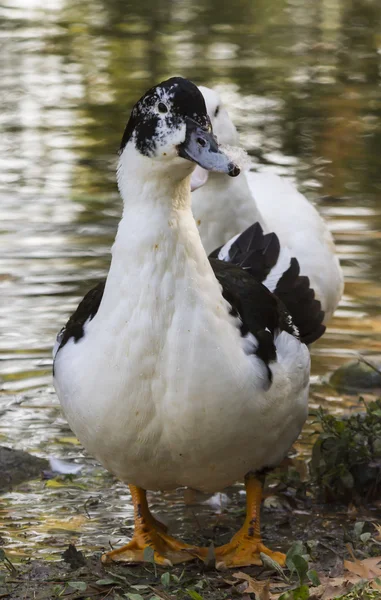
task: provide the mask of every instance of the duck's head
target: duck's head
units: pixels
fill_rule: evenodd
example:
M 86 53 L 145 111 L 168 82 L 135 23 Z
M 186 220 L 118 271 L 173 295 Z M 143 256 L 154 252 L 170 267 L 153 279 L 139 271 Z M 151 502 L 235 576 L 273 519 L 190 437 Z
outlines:
M 223 103 L 219 93 L 215 90 L 204 86 L 198 86 L 204 98 L 208 115 L 210 119 L 214 133 L 218 139 L 220 144 L 236 146 L 239 142 L 239 138 L 237 130 L 230 117 Z
M 120 149 L 120 161 L 119 168 L 123 170 L 123 165 L 132 159 L 132 155 L 144 157 L 143 162 L 145 166 L 168 175 L 171 173 L 175 178 L 182 179 L 191 173 L 196 164 L 208 171 L 216 171 L 233 176 L 239 175 L 240 170 L 220 148 L 214 135 L 202 92 L 190 81 L 180 77 L 175 77 L 162 82 L 148 90 L 135 105 L 124 132 Z

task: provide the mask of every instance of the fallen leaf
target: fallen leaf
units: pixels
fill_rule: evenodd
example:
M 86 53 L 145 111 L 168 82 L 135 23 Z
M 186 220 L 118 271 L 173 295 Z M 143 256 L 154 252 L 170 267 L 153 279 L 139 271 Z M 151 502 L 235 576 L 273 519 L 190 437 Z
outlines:
M 76 516 L 69 517 L 65 519 L 57 519 L 52 517 L 48 517 L 39 525 L 34 528 L 40 532 L 47 532 L 55 530 L 62 530 L 75 532 L 81 529 L 84 524 L 87 524 L 88 521 L 85 515 L 74 515 Z
M 58 488 L 67 486 L 67 482 L 59 481 L 55 479 L 50 479 L 45 483 L 46 487 L 51 488 Z
M 352 561 L 344 560 L 344 566 L 347 570 L 363 579 L 373 579 L 381 576 L 381 567 L 377 565 L 381 562 L 381 556 L 368 558 L 361 560 L 358 559 L 354 556 L 353 551 L 350 545 L 347 545 L 347 548 L 352 557 Z
M 381 556 L 377 556 L 379 557 L 373 557 L 367 558 L 362 561 L 369 569 L 372 575 L 372 578 L 381 576 Z
M 239 580 L 244 580 L 247 584 L 244 590 L 245 593 L 254 593 L 258 600 L 270 600 L 269 582 L 267 581 L 264 582 L 256 580 L 249 575 L 242 572 L 238 572 L 231 575 L 235 578 Z
M 353 587 L 353 583 L 347 582 L 339 586 L 331 585 L 329 584 L 320 586 L 314 590 L 309 600 L 332 600 L 342 596 L 349 592 Z
M 381 591 L 381 581 L 378 579 L 371 581 L 371 587 L 376 590 Z
M 70 587 L 71 587 L 76 590 L 81 591 L 86 591 L 87 587 L 87 583 L 83 581 L 69 581 L 68 583 Z
M 63 437 L 57 438 L 57 442 L 64 443 L 62 444 L 67 444 L 80 445 L 80 443 L 76 437 L 72 436 L 67 436 Z

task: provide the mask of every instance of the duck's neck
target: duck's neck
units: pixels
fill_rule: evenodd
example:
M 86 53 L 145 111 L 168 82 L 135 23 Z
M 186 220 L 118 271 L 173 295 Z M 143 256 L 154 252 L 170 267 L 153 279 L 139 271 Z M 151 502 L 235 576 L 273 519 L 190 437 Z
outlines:
M 259 219 L 260 213 L 250 189 L 244 171 L 237 178 L 230 178 L 228 182 L 226 182 L 226 176 L 216 173 L 211 173 L 210 178 L 215 189 L 225 190 L 223 188 L 228 188 L 226 195 L 227 201 L 224 206 L 228 210 L 233 210 L 238 213 L 245 209 L 254 221 Z
M 156 282 L 169 271 L 175 272 L 185 268 L 191 260 L 197 269 L 204 271 L 210 268 L 191 210 L 190 179 L 192 164 L 183 166 L 184 161 L 179 162 L 179 168 L 163 174 L 163 164 L 159 169 L 153 160 L 133 157 L 134 160 L 120 162 L 118 173 L 118 184 L 124 203 L 123 215 L 112 251 L 112 260 L 108 278 L 107 287 L 118 287 L 121 293 L 128 293 L 128 288 L 134 280 L 139 286 L 149 281 L 151 277 Z

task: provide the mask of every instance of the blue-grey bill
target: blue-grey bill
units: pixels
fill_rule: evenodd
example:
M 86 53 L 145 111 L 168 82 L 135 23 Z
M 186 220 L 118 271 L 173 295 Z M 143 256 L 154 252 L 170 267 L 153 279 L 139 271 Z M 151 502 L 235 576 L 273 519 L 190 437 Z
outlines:
M 204 169 L 211 171 L 225 173 L 233 177 L 238 176 L 240 172 L 240 168 L 234 163 L 228 157 L 219 147 L 217 140 L 211 131 L 207 131 L 196 123 L 193 119 L 187 118 L 186 123 L 186 139 L 178 148 L 178 155 L 197 164 Z

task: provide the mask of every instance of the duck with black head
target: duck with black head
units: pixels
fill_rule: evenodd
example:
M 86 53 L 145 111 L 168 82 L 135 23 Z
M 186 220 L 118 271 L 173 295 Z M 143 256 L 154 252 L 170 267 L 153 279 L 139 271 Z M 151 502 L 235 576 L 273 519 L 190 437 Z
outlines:
M 117 177 L 124 208 L 113 249 L 108 279 L 89 292 L 58 336 L 54 360 L 54 384 L 69 424 L 87 450 L 115 475 L 130 486 L 135 516 L 134 538 L 125 546 L 104 555 L 103 561 L 142 562 L 146 546 L 153 548 L 157 564 L 171 564 L 206 556 L 206 549 L 193 547 L 168 535 L 165 529 L 149 512 L 145 490 L 167 490 L 186 486 L 212 493 L 240 480 L 245 480 L 247 495 L 247 516 L 243 527 L 228 544 L 216 550 L 217 562 L 232 566 L 260 563 L 260 551 L 268 554 L 282 564 L 285 555 L 267 549 L 261 541 L 259 523 L 261 492 L 260 473 L 279 463 L 297 437 L 306 418 L 310 361 L 308 352 L 282 303 L 241 266 L 206 257 L 191 209 L 190 179 L 195 165 L 236 176 L 240 170 L 219 147 L 211 127 L 202 94 L 192 82 L 176 76 L 153 87 L 135 104 L 122 139 Z M 253 256 L 251 241 L 247 246 L 248 256 Z

